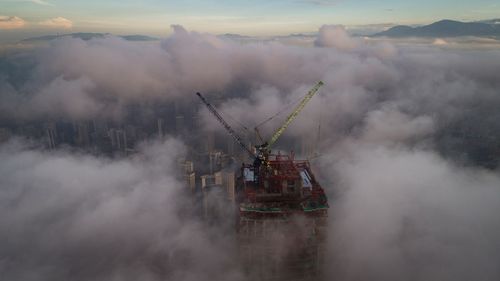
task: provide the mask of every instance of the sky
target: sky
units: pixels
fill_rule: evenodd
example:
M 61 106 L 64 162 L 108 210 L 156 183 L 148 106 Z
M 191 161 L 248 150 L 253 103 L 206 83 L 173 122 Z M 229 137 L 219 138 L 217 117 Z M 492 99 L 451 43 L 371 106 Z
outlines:
M 378 24 L 426 24 L 442 19 L 450 19 L 469 21 L 496 18 L 500 17 L 500 3 L 496 0 L 429 0 L 415 1 L 379 0 L 170 0 L 166 1 L 154 0 L 111 0 L 105 1 L 89 0 L 0 0 L 0 36 L 14 38 L 39 34 L 47 34 L 75 32 L 108 32 L 116 34 L 143 34 L 161 36 L 167 35 L 171 32 L 169 25 L 180 24 L 188 29 L 217 34 L 230 33 L 259 36 L 282 35 L 303 32 L 315 32 L 322 24 L 340 24 L 348 26 Z

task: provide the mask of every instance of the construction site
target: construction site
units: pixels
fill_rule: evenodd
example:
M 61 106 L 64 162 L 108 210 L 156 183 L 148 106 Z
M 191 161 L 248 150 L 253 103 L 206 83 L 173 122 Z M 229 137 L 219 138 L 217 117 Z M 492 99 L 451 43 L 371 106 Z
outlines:
M 268 141 L 264 141 L 256 126 L 255 131 L 262 144 L 249 148 L 243 140 L 224 119 L 213 105 L 198 92 L 197 95 L 213 115 L 223 126 L 231 137 L 236 141 L 251 160 L 251 163 L 242 163 L 235 177 L 235 209 L 237 213 L 236 231 L 241 265 L 246 275 L 252 280 L 321 280 L 324 257 L 326 250 L 328 200 L 322 187 L 315 177 L 308 160 L 296 160 L 293 152 L 288 153 L 274 152 L 271 149 L 283 133 L 323 84 L 320 80 L 300 101 L 284 122 L 274 133 Z

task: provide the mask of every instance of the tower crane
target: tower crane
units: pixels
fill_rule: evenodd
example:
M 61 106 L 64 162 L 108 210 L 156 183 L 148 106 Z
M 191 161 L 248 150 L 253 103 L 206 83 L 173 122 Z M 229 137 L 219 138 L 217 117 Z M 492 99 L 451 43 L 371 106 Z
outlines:
M 294 120 L 309 101 L 316 93 L 319 89 L 324 83 L 320 80 L 307 94 L 295 108 L 290 114 L 285 121 L 282 126 L 277 129 L 276 130 L 268 142 L 265 142 L 259 146 L 257 148 L 259 152 L 259 157 L 261 154 L 265 158 L 269 152 L 270 148 L 279 138 L 290 124 Z M 257 126 L 255 131 L 258 132 Z
M 274 132 L 269 141 L 267 141 L 260 145 L 256 146 L 257 153 L 252 152 L 252 150 L 246 146 L 241 138 L 223 118 L 211 104 L 198 92 L 196 94 L 210 111 L 224 127 L 228 132 L 235 140 L 251 157 L 254 161 L 254 166 L 260 166 L 263 162 L 265 165 L 268 161 L 268 157 L 270 153 L 270 148 L 279 138 L 290 124 L 298 115 L 308 102 L 315 94 L 324 83 L 320 80 L 306 95 L 290 114 L 286 119 L 282 126 L 281 126 Z M 256 126 L 256 132 L 260 133 L 259 132 Z M 259 133 L 258 137 L 262 140 Z M 271 119 L 273 118 L 269 118 L 266 122 Z

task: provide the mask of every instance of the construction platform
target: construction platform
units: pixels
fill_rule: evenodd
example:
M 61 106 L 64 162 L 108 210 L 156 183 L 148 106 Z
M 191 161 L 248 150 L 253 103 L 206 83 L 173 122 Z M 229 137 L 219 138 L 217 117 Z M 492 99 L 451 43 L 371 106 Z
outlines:
M 237 190 L 239 213 L 237 225 L 240 254 L 246 274 L 254 280 L 318 280 L 321 276 L 326 244 L 327 231 L 328 201 L 323 189 L 316 180 L 312 172 L 308 161 L 294 160 L 293 155 L 277 155 L 268 155 L 267 162 L 260 166 L 244 164 L 237 179 Z

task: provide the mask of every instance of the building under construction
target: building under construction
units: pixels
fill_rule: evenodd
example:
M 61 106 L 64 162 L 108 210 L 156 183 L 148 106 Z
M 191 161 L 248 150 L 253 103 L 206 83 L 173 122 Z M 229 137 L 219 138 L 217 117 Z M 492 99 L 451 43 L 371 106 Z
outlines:
M 288 126 L 317 91 L 323 83 L 319 82 L 308 93 L 289 116 L 281 127 L 277 129 L 269 141 L 257 146 L 253 149 L 248 148 L 237 134 L 224 120 L 215 109 L 201 94 L 197 93 L 200 98 L 210 111 L 220 122 L 228 132 L 253 159 L 253 164 L 242 164 L 236 183 L 236 192 L 238 213 L 237 230 L 242 267 L 251 280 L 316 280 L 321 279 L 323 258 L 326 246 L 328 205 L 327 198 L 323 189 L 315 178 L 308 161 L 302 160 L 295 160 L 293 153 L 289 155 L 275 154 L 271 153 L 271 147 L 278 139 Z
M 238 236 L 243 264 L 248 274 L 258 280 L 317 280 L 321 272 L 323 252 L 325 245 L 328 203 L 322 188 L 313 176 L 308 162 L 295 160 L 289 155 L 269 155 L 269 165 L 257 172 L 253 165 L 243 165 L 241 175 L 237 180 L 237 185 L 239 204 Z M 260 174 L 257 178 L 256 173 Z

